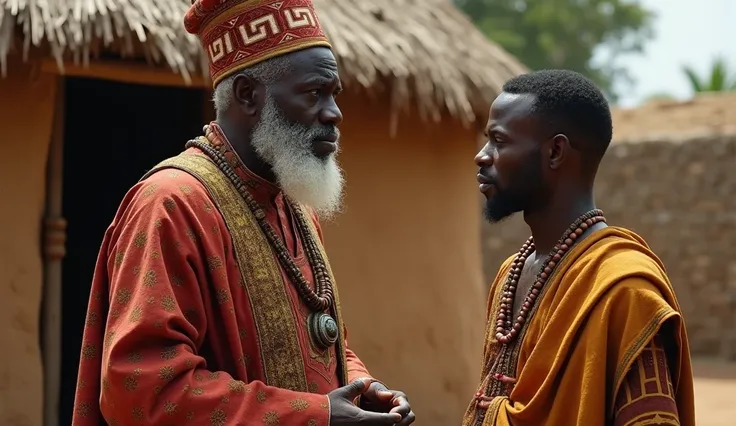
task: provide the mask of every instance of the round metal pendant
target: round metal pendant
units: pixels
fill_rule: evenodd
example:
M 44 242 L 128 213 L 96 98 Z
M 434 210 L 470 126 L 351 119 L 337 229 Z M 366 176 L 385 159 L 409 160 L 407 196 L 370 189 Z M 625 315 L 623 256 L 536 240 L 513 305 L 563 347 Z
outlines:
M 308 322 L 310 336 L 314 344 L 320 349 L 326 349 L 334 345 L 338 339 L 339 333 L 337 322 L 328 314 L 319 312 L 310 314 Z

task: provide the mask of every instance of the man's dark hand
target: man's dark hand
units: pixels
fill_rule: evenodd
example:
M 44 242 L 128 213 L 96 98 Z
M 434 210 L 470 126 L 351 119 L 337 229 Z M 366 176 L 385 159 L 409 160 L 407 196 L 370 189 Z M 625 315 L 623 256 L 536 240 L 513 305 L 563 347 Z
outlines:
M 399 413 L 402 417 L 401 421 L 396 423 L 397 426 L 406 426 L 412 424 L 415 420 L 415 416 L 410 406 L 408 399 L 404 393 L 399 391 L 389 390 L 382 384 L 378 382 L 373 382 L 367 391 L 362 394 L 360 398 L 360 407 L 368 411 L 384 413 Z
M 393 425 L 397 424 L 404 425 L 401 414 L 396 412 L 373 412 L 364 410 L 358 407 L 354 404 L 354 400 L 368 391 L 368 380 L 356 380 L 348 385 L 337 389 L 328 394 L 330 405 L 330 426 L 370 426 Z

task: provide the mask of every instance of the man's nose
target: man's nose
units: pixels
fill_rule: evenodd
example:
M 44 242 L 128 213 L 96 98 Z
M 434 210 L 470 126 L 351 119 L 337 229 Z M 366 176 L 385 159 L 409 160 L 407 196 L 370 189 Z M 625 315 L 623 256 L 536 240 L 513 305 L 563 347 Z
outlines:
M 337 126 L 343 121 L 343 116 L 333 97 L 328 103 L 325 107 L 321 109 L 320 114 L 320 120 L 323 124 Z
M 477 153 L 474 159 L 475 163 L 478 167 L 488 167 L 492 166 L 493 162 L 493 157 L 489 152 L 488 145 L 486 145 Z

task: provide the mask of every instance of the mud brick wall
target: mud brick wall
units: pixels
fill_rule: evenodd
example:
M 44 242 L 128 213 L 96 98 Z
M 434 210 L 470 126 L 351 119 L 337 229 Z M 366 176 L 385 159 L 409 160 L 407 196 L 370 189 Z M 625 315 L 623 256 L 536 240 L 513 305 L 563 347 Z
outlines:
M 629 228 L 641 235 L 664 262 L 684 313 L 693 355 L 736 359 L 736 136 L 691 137 L 686 140 L 664 140 L 613 142 L 600 169 L 596 186 L 597 205 L 603 209 L 610 224 Z M 501 262 L 517 250 L 528 236 L 528 228 L 518 214 L 509 220 L 492 226 L 483 224 L 485 271 L 487 282 L 492 281 Z

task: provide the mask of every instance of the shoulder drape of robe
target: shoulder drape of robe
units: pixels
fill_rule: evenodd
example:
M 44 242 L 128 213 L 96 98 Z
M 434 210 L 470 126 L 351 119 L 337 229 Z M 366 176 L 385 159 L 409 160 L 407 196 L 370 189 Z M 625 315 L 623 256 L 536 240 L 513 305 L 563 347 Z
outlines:
M 611 227 L 595 232 L 576 245 L 558 266 L 532 312 L 531 317 L 519 335 L 520 342 L 513 354 L 517 381 L 508 397 L 501 396 L 493 399 L 488 410 L 484 412 L 472 401 L 463 420 L 463 425 L 472 425 L 478 417 L 483 417 L 483 425 L 507 426 L 568 425 L 606 425 L 613 419 L 616 399 L 628 373 L 657 334 L 661 337 L 669 369 L 676 412 L 682 425 L 694 426 L 694 403 L 692 374 L 688 343 L 681 311 L 662 264 L 639 236 L 625 229 Z M 488 325 L 484 352 L 482 381 L 486 381 L 490 367 L 500 346 L 494 337 L 495 321 L 501 290 L 511 263 L 511 257 L 503 265 L 492 287 L 488 308 Z
M 307 389 L 292 390 L 270 386 L 263 375 L 263 360 L 254 336 L 258 333 L 233 251 L 233 242 L 223 219 L 202 184 L 189 174 L 175 170 L 163 170 L 152 175 L 132 188 L 126 196 L 104 238 L 95 270 L 81 354 L 73 426 L 99 426 L 103 420 L 111 425 L 274 425 L 279 424 L 321 426 L 329 423 L 328 392 L 339 386 L 336 355 L 313 350 L 308 341 L 306 321 L 307 308 L 297 299 L 292 301 L 301 352 L 299 362 L 304 365 Z M 348 381 L 370 376 L 363 364 L 353 352 L 346 348 Z M 296 294 L 291 283 L 284 282 L 291 297 Z M 284 358 L 280 362 L 289 363 L 297 360 Z M 272 321 L 286 320 L 275 316 Z M 282 354 L 267 353 L 276 358 Z

